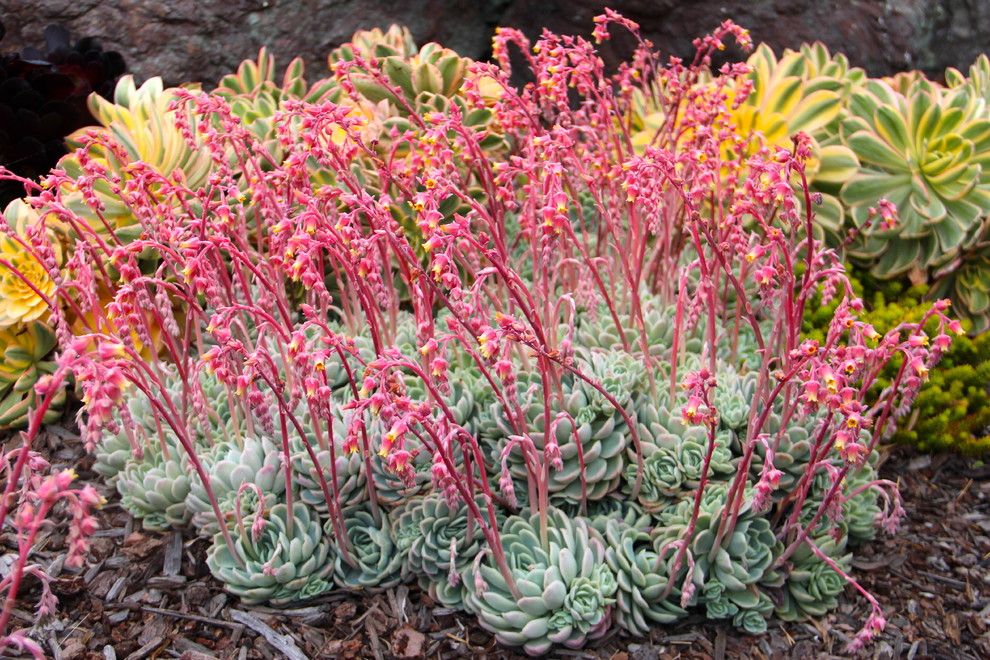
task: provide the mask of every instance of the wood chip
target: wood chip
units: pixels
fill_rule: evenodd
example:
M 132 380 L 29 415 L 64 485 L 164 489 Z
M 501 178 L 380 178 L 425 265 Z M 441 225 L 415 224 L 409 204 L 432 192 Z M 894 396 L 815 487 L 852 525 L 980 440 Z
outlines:
M 164 643 L 162 638 L 158 638 L 149 642 L 127 656 L 125 660 L 141 660 L 149 655 L 160 646 Z
M 231 618 L 261 635 L 271 646 L 283 654 L 291 660 L 307 660 L 307 656 L 297 647 L 292 637 L 278 633 L 259 619 L 250 613 L 235 609 L 228 610 Z
M 113 583 L 104 600 L 109 603 L 116 601 L 123 592 L 127 580 L 126 576 L 121 576 Z
M 182 536 L 180 532 L 173 532 L 170 536 L 166 546 L 163 568 L 162 572 L 164 576 L 177 576 L 181 568 L 183 547 L 182 542 Z

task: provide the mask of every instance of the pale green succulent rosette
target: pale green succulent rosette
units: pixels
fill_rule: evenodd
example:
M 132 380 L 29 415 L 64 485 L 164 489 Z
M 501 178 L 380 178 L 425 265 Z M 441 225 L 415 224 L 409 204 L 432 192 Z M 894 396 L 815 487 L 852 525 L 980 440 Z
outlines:
M 457 608 L 462 607 L 462 574 L 486 544 L 480 520 L 472 520 L 469 525 L 468 506 L 462 502 L 452 508 L 439 494 L 433 493 L 419 500 L 414 509 L 406 509 L 404 513 L 406 520 L 393 523 L 393 534 L 400 549 L 408 543 L 408 552 L 403 567 L 403 576 L 416 576 L 421 587 L 427 590 L 432 598 L 446 607 Z M 476 503 L 482 513 L 487 516 L 487 507 L 483 497 L 477 496 Z M 497 515 L 497 523 L 505 518 Z
M 371 456 L 372 477 L 378 502 L 387 507 L 396 507 L 408 500 L 428 492 L 431 485 L 431 468 L 433 464 L 431 455 L 418 439 L 411 435 L 406 435 L 404 448 L 412 455 L 408 465 L 412 471 L 412 477 L 409 481 L 402 475 L 390 469 L 385 458 L 376 453 Z M 371 446 L 378 446 L 376 439 Z M 385 433 L 379 430 L 380 435 Z
M 330 543 L 324 534 L 320 520 L 310 508 L 298 502 L 292 505 L 291 522 L 289 508 L 280 502 L 266 513 L 264 524 L 256 540 L 251 536 L 255 516 L 246 518 L 243 529 L 235 529 L 233 554 L 221 534 L 215 536 L 207 557 L 207 564 L 213 576 L 223 583 L 226 590 L 237 596 L 246 604 L 258 604 L 267 602 L 274 605 L 283 605 L 316 596 L 329 590 L 332 586 L 329 576 L 333 568 Z
M 467 610 L 477 615 L 481 626 L 495 635 L 499 642 L 508 646 L 521 647 L 530 655 L 544 655 L 556 644 L 579 649 L 589 640 L 599 637 L 607 631 L 618 587 L 614 574 L 605 562 L 605 548 L 602 537 L 581 518 L 573 519 L 552 507 L 547 513 L 547 545 L 540 542 L 540 519 L 538 515 L 529 517 L 513 516 L 507 519 L 502 529 L 501 538 L 510 572 L 521 597 L 517 598 L 489 554 L 466 570 L 464 576 L 464 605 Z
M 125 404 L 131 423 L 125 424 L 120 421 L 120 414 L 114 413 L 120 427 L 116 433 L 105 431 L 94 449 L 95 461 L 93 469 L 104 478 L 109 485 L 115 485 L 119 474 L 130 463 L 136 461 L 129 434 L 133 437 L 135 443 L 140 449 L 158 441 L 158 425 L 156 421 L 154 409 L 146 397 L 139 391 L 127 393 Z
M 477 435 L 477 419 L 478 409 L 475 403 L 474 392 L 478 385 L 469 375 L 458 370 L 451 370 L 449 377 L 449 389 L 441 395 L 444 404 L 451 414 L 453 423 L 457 424 L 473 435 Z M 436 412 L 436 419 L 447 419 L 446 414 L 431 397 L 422 380 L 417 377 L 406 377 L 407 395 L 416 402 L 430 402 Z
M 333 579 L 342 587 L 357 589 L 388 588 L 399 584 L 404 556 L 393 540 L 389 514 L 384 510 L 379 510 L 378 519 L 374 516 L 369 505 L 365 503 L 345 510 L 343 523 L 349 546 L 349 557 L 345 558 L 339 549 L 339 540 L 332 557 Z M 332 527 L 328 521 L 326 525 L 328 535 L 333 536 Z
M 549 490 L 553 502 L 574 504 L 601 499 L 614 491 L 620 483 L 625 462 L 625 450 L 630 441 L 627 425 L 621 413 L 589 385 L 569 374 L 564 377 L 562 402 L 551 400 L 551 420 L 545 420 L 542 384 L 538 376 L 530 375 L 519 378 L 519 403 L 525 415 L 530 438 L 540 453 L 546 447 L 545 430 L 561 411 L 571 417 L 561 417 L 555 428 L 555 435 L 563 465 L 563 469 L 550 471 Z M 627 354 L 596 354 L 577 359 L 576 367 L 602 385 L 621 405 L 631 408 L 632 394 L 641 383 L 644 373 L 642 365 Z M 499 466 L 498 458 L 514 432 L 502 409 L 502 404 L 498 402 L 492 405 L 491 415 L 495 428 L 488 427 L 487 432 L 497 434 L 491 464 Z M 508 465 L 514 479 L 525 482 L 528 474 L 521 449 L 513 446 L 508 455 Z
M 717 376 L 717 384 L 713 396 L 713 402 L 718 412 L 720 427 L 742 432 L 748 426 L 750 409 L 756 395 L 756 372 L 741 373 L 721 363 Z
M 690 578 L 696 587 L 688 604 L 704 604 L 709 618 L 724 618 L 735 617 L 744 611 L 752 611 L 765 619 L 772 608 L 760 588 L 766 577 L 775 557 L 781 549 L 768 520 L 749 511 L 750 496 L 746 496 L 733 532 L 716 545 L 717 531 L 725 511 L 725 503 L 728 490 L 726 485 L 716 483 L 706 487 L 693 535 L 689 541 L 688 549 L 695 564 Z M 661 515 L 661 524 L 651 532 L 654 546 L 662 556 L 668 557 L 687 532 L 694 507 L 692 498 L 687 498 Z M 739 620 L 750 632 L 761 632 L 767 626 L 758 624 L 756 614 L 740 615 Z
M 656 399 L 641 397 L 636 408 L 638 430 L 644 458 L 637 500 L 646 512 L 655 513 L 677 502 L 698 485 L 708 448 L 708 432 L 706 427 L 699 425 L 685 425 L 679 413 L 672 413 L 663 403 L 666 395 L 659 395 Z M 718 480 L 735 472 L 734 458 L 730 449 L 733 433 L 723 430 L 716 433 L 716 444 L 709 467 L 708 479 Z M 623 492 L 631 494 L 639 476 L 634 448 L 628 446 Z
M 309 449 L 296 432 L 290 436 L 291 461 L 293 470 L 293 480 L 299 492 L 300 499 L 322 516 L 328 515 L 328 504 L 320 478 L 321 474 L 329 491 L 333 496 L 333 472 L 331 468 L 331 453 L 329 448 L 321 449 L 307 412 L 300 416 Z M 368 500 L 367 479 L 363 452 L 347 452 L 344 448 L 347 424 L 346 418 L 335 415 L 332 420 L 323 420 L 322 431 L 325 442 L 329 443 L 331 421 L 332 426 L 334 469 L 336 473 L 337 486 L 341 508 L 347 508 L 361 504 Z M 317 464 L 313 462 L 310 450 L 316 455 Z
M 620 492 L 608 497 L 588 503 L 586 514 L 582 515 L 577 506 L 559 507 L 573 517 L 580 515 L 586 519 L 589 525 L 604 536 L 609 522 L 615 521 L 638 530 L 649 530 L 653 524 L 652 517 L 636 502 L 624 497 Z
M 687 615 L 686 611 L 678 606 L 680 591 L 674 586 L 665 594 L 668 588 L 667 563 L 657 554 L 650 540 L 650 534 L 643 529 L 631 526 L 624 521 L 613 519 L 604 524 L 604 534 L 606 542 L 606 562 L 616 576 L 617 584 L 615 618 L 618 625 L 631 634 L 644 636 L 649 634 L 649 629 L 657 624 L 670 624 Z
M 166 439 L 165 448 L 157 441 L 150 442 L 144 449 L 141 459 L 134 458 L 126 463 L 124 469 L 117 474 L 116 487 L 121 497 L 121 504 L 130 513 L 142 521 L 142 526 L 147 530 L 162 531 L 187 524 L 192 514 L 187 505 L 193 470 L 182 447 L 174 437 Z
M 423 500 L 428 496 L 418 496 L 409 499 L 390 511 L 390 524 L 392 538 L 397 552 L 402 558 L 402 568 L 404 572 L 408 572 L 408 565 L 407 561 L 411 547 L 415 541 L 421 537 L 421 523 L 424 518 Z
M 839 595 L 843 592 L 847 584 L 844 578 L 813 552 L 808 545 L 804 544 L 796 550 L 789 560 L 790 569 L 787 573 L 785 586 L 781 591 L 781 602 L 775 608 L 777 616 L 786 621 L 792 621 L 810 617 L 820 617 L 837 607 Z M 845 539 L 838 542 L 829 535 L 816 537 L 815 542 L 822 553 L 829 557 L 844 571 L 848 571 L 851 564 L 851 554 L 845 553 Z
M 92 469 L 103 478 L 106 483 L 111 486 L 115 485 L 120 472 L 124 470 L 128 462 L 132 460 L 133 450 L 125 430 L 121 429 L 118 433 L 105 433 L 94 449 L 95 462 Z
M 779 484 L 773 495 L 774 499 L 779 499 L 791 489 L 803 475 L 811 458 L 811 451 L 821 420 L 819 416 L 803 417 L 795 413 L 784 431 L 780 431 L 781 419 L 779 414 L 773 412 L 768 415 L 762 431 L 768 435 L 768 441 L 772 448 L 775 444 L 773 465 L 781 474 Z M 750 474 L 757 480 L 763 469 L 767 453 L 766 448 L 762 442 L 756 442 L 750 466 Z M 735 448 L 742 452 L 741 442 L 737 442 Z
M 257 511 L 259 507 L 257 490 L 248 487 L 239 497 L 238 493 L 244 484 L 254 484 L 264 496 L 264 507 L 270 508 L 283 499 L 285 490 L 285 474 L 281 447 L 266 438 L 258 438 L 249 436 L 242 439 L 242 444 L 228 443 L 217 445 L 210 460 L 205 462 L 212 490 L 225 517 L 225 524 L 229 527 L 234 521 L 239 498 L 241 515 L 246 516 Z M 194 474 L 186 507 L 192 512 L 192 523 L 201 534 L 212 538 L 221 530 L 202 481 Z

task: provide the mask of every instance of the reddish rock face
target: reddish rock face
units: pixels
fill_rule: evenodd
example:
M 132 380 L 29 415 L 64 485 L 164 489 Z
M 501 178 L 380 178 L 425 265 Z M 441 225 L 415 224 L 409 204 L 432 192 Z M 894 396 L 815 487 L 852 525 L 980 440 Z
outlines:
M 194 80 L 212 83 L 244 59 L 255 55 L 261 45 L 269 45 L 283 64 L 296 55 L 304 56 L 313 74 L 324 69 L 326 53 L 358 29 L 397 23 L 408 24 L 419 43 L 435 40 L 473 58 L 487 55 L 492 28 L 497 24 L 518 27 L 535 37 L 543 25 L 561 33 L 590 34 L 593 17 L 607 4 L 642 24 L 645 34 L 664 52 L 687 56 L 691 51 L 691 40 L 729 17 L 751 30 L 755 39 L 769 42 L 777 49 L 819 39 L 877 75 L 916 67 L 937 75 L 947 66 L 966 67 L 990 40 L 990 2 L 968 0 L 657 0 L 349 0 L 37 0 L 0 0 L 0 13 L 9 32 L 2 45 L 5 51 L 39 43 L 44 26 L 60 21 L 75 34 L 99 36 L 105 47 L 119 51 L 139 78 L 162 74 L 169 83 Z M 611 60 L 624 55 L 630 41 L 618 38 L 604 54 Z

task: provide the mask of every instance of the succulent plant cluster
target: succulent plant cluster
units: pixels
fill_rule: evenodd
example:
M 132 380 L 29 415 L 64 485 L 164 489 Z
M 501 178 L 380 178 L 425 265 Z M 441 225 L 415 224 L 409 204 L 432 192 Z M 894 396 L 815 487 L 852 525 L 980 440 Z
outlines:
M 637 428 L 643 463 L 640 479 L 632 435 L 622 414 L 586 383 L 577 380 L 562 382 L 562 399 L 550 407 L 551 426 L 562 464 L 550 472 L 549 497 L 555 504 L 544 520 L 528 508 L 524 448 L 545 452 L 543 399 L 539 380 L 517 382 L 519 409 L 527 415 L 528 444 L 518 439 L 502 405 L 476 406 L 485 386 L 477 381 L 453 380 L 444 401 L 461 428 L 478 430 L 481 450 L 496 468 L 504 463 L 515 484 L 521 505 L 477 495 L 471 507 L 431 487 L 429 456 L 417 442 L 408 442 L 410 472 L 396 472 L 378 455 L 349 451 L 346 446 L 356 413 L 347 411 L 348 388 L 336 389 L 332 436 L 318 440 L 312 424 L 288 433 L 291 488 L 286 487 L 284 455 L 278 432 L 247 431 L 245 416 L 226 435 L 198 434 L 199 454 L 224 520 L 219 524 L 205 490 L 174 440 L 157 442 L 154 409 L 142 396 L 134 396 L 127 409 L 135 425 L 106 436 L 97 447 L 96 470 L 116 484 L 125 507 L 152 529 L 190 524 L 213 542 L 208 566 L 228 590 L 248 602 L 287 603 L 317 595 L 331 588 L 380 589 L 415 579 L 437 604 L 469 611 L 503 643 L 537 655 L 557 644 L 576 647 L 605 633 L 613 623 L 631 634 L 646 634 L 652 625 L 675 622 L 695 607 L 751 633 L 763 632 L 772 612 L 786 618 L 820 614 L 834 607 L 842 585 L 837 574 L 808 548 L 795 553 L 783 567 L 773 565 L 783 549 L 769 522 L 773 511 L 744 508 L 731 535 L 719 537 L 729 488 L 744 452 L 749 406 L 756 384 L 755 363 L 743 370 L 720 361 L 716 399 L 720 415 L 713 451 L 704 470 L 710 441 L 704 427 L 687 423 L 663 393 L 650 395 L 644 363 L 623 352 L 590 347 L 579 361 L 624 409 Z M 817 542 L 817 548 L 848 569 L 849 545 L 872 539 L 880 510 L 869 464 L 842 484 L 843 538 Z M 805 473 L 817 419 L 795 419 L 782 429 L 780 413 L 774 413 L 765 428 L 778 439 L 772 464 L 782 473 L 770 503 L 780 506 Z M 494 564 L 486 529 L 488 504 L 494 507 L 501 546 L 513 571 L 510 583 Z M 677 551 L 687 532 L 703 474 L 708 482 L 687 545 L 690 562 L 676 560 Z M 324 488 L 335 491 L 344 519 L 342 538 L 331 522 Z M 763 471 L 767 449 L 761 444 L 752 456 L 746 499 Z M 372 448 L 381 445 L 387 428 L 372 417 L 365 426 Z M 575 328 L 575 337 L 591 336 L 601 320 L 590 315 Z M 670 344 L 658 329 L 651 350 L 659 359 L 670 355 Z M 672 313 L 647 298 L 645 317 L 668 320 Z M 409 377 L 407 392 L 416 400 L 430 400 L 426 389 Z M 200 390 L 219 392 L 214 375 L 199 375 Z M 813 486 L 819 499 L 832 483 L 821 474 Z M 230 409 L 224 392 L 211 398 L 211 409 Z M 168 380 L 177 406 L 183 397 L 177 378 Z M 663 359 L 657 360 L 655 378 L 667 377 Z M 236 551 L 228 549 L 220 529 L 230 532 Z M 500 478 L 497 468 L 488 476 L 495 490 Z M 399 332 L 396 346 L 416 340 Z M 132 454 L 130 441 L 140 444 L 140 454 Z
M 733 66 L 711 77 L 709 59 L 730 35 L 746 45 L 747 33 L 728 22 L 700 43 L 697 63 L 657 67 L 644 42 L 630 66 L 609 76 L 590 41 L 546 33 L 536 45 L 511 29 L 495 35 L 492 64 L 472 63 L 433 43 L 417 49 L 402 29 L 361 33 L 331 56 L 332 77 L 308 87 L 296 62 L 279 84 L 265 51 L 210 93 L 123 79 L 113 102 L 93 101 L 102 126 L 73 136 L 80 147 L 46 183 L 45 193 L 25 203 L 69 226 L 66 272 L 45 267 L 59 304 L 48 305 L 62 342 L 57 374 L 72 374 L 82 394 L 81 432 L 96 454 L 95 470 L 118 490 L 122 505 L 150 529 L 190 526 L 209 541 L 208 567 L 229 592 L 250 603 L 289 604 L 339 589 L 382 590 L 415 580 L 433 602 L 472 613 L 502 643 L 535 654 L 583 646 L 617 627 L 633 635 L 697 612 L 757 635 L 771 616 L 816 616 L 836 606 L 837 584 L 849 583 L 850 549 L 901 516 L 895 485 L 876 476 L 877 441 L 908 412 L 913 396 L 959 329 L 940 301 L 917 323 L 882 336 L 863 320 L 840 261 L 801 217 L 817 186 L 849 186 L 853 151 L 823 134 L 841 123 L 836 109 L 859 98 L 848 63 L 818 47 L 776 59 L 765 48 L 754 55 L 755 77 Z M 627 109 L 649 91 L 683 132 L 661 117 L 655 146 L 634 143 Z M 790 151 L 727 133 L 746 116 L 778 127 L 767 137 L 782 141 L 786 123 L 816 134 L 794 139 Z M 803 335 L 806 309 L 825 293 L 839 300 L 822 341 Z M 514 87 L 509 45 L 520 47 L 536 81 Z M 875 397 L 870 388 L 895 355 L 902 359 L 900 381 Z M 609 11 L 596 20 L 595 38 L 630 22 Z M 741 92 L 757 85 L 751 108 Z

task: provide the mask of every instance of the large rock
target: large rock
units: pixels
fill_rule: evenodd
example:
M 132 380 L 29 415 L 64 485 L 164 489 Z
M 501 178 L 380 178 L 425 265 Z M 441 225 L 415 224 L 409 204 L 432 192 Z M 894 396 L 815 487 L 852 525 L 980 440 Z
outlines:
M 167 0 L 0 0 L 0 13 L 8 31 L 3 51 L 40 43 L 44 26 L 61 21 L 78 36 L 91 35 L 124 55 L 131 70 L 141 78 L 160 74 L 172 83 L 196 80 L 211 83 L 268 44 L 282 63 L 301 54 L 313 70 L 323 70 L 326 53 L 357 29 L 399 22 L 409 26 L 419 43 L 435 39 L 471 57 L 482 58 L 488 53 L 492 28 L 499 24 L 519 27 L 534 37 L 543 25 L 560 32 L 589 34 L 592 18 L 606 3 L 642 24 L 646 36 L 667 53 L 689 55 L 692 39 L 730 17 L 751 30 L 755 38 L 780 48 L 819 39 L 877 75 L 916 67 L 938 75 L 945 66 L 966 67 L 990 40 L 990 2 L 979 0 L 614 0 L 608 3 L 577 0 Z M 609 58 L 622 54 L 629 40 L 617 39 Z

